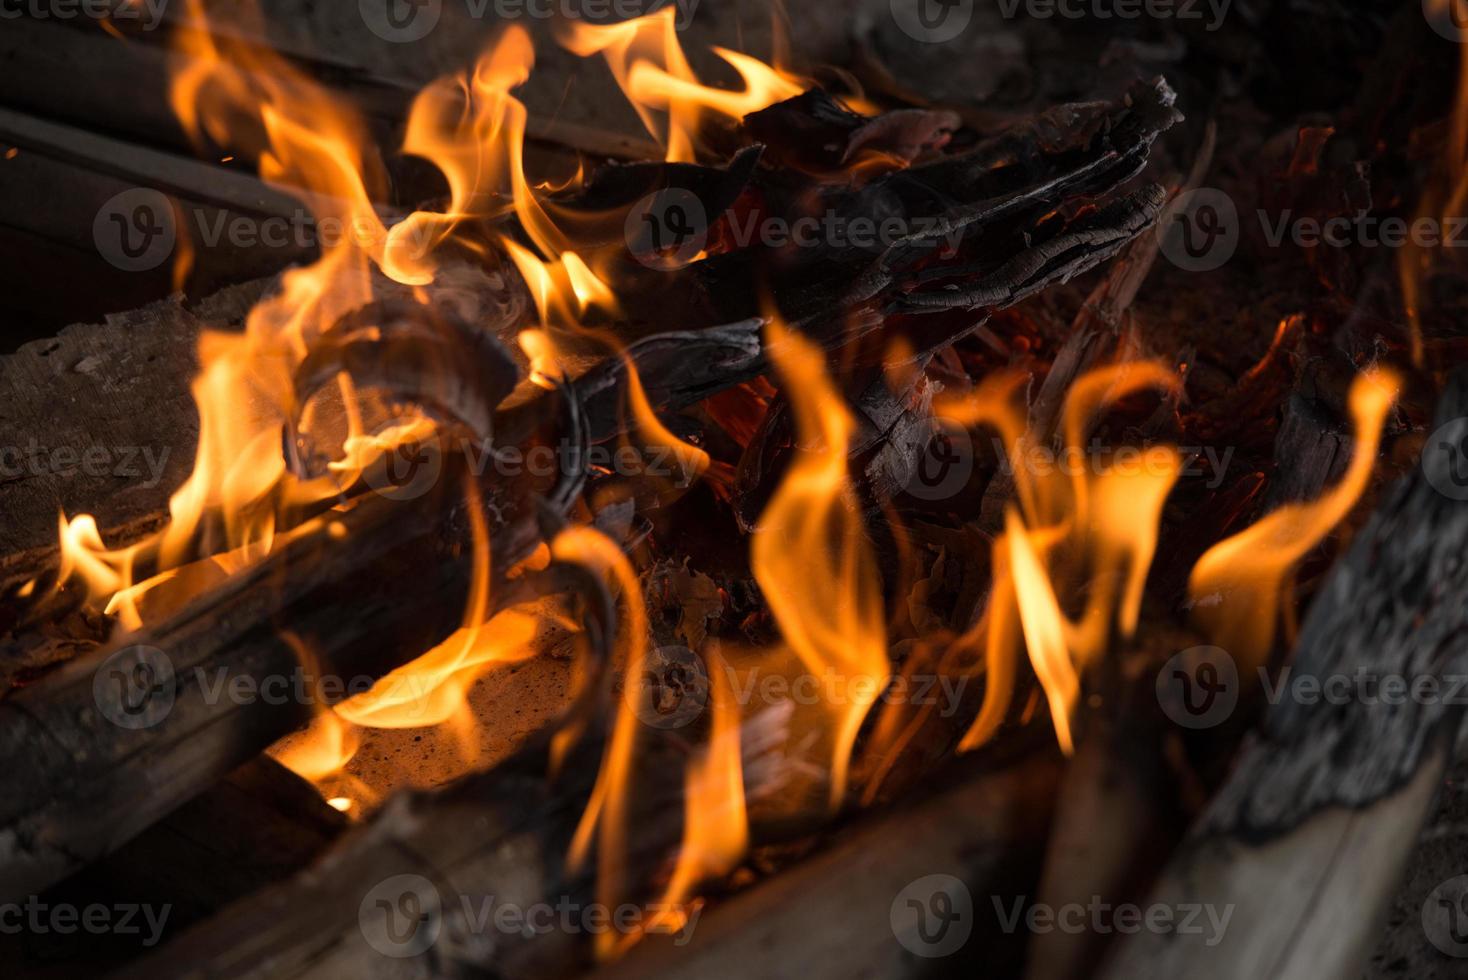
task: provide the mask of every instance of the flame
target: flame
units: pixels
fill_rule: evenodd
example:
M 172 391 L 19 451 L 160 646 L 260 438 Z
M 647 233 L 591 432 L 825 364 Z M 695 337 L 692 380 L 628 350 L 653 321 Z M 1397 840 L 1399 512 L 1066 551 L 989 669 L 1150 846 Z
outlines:
M 464 628 L 412 662 L 386 675 L 368 691 L 336 706 L 335 710 L 343 719 L 359 726 L 381 728 L 420 728 L 446 723 L 464 708 L 466 693 L 473 682 L 489 667 L 521 661 L 535 655 L 533 643 L 542 618 L 522 611 L 506 610 L 480 626 Z
M 983 619 L 955 644 L 955 652 L 983 649 L 987 680 L 984 703 L 959 748 L 965 752 L 982 744 L 999 728 L 1012 698 L 1017 644 L 1021 638 L 1049 704 L 1058 742 L 1064 752 L 1074 751 L 1071 717 L 1080 691 L 1080 673 L 1103 656 L 1116 639 L 1129 639 L 1137 628 L 1146 577 L 1155 553 L 1162 508 L 1182 469 L 1182 459 L 1173 447 L 1160 446 L 1137 452 L 1135 463 L 1125 463 L 1121 449 L 1092 458 L 1083 451 L 1088 425 L 1107 405 L 1149 387 L 1175 391 L 1179 381 L 1166 367 L 1150 362 L 1128 362 L 1095 369 L 1071 385 L 1062 410 L 1063 454 L 1043 467 L 1034 464 L 1040 448 L 1013 402 L 1021 378 L 1011 375 L 989 379 L 968 397 L 938 404 L 938 413 L 964 426 L 987 424 L 1001 433 L 1014 477 L 1017 502 L 1006 508 L 1004 534 L 995 539 L 992 551 L 994 585 Z M 1064 610 L 1081 606 L 1078 619 Z
M 716 47 L 712 50 L 740 75 L 744 87 L 740 92 L 714 88 L 699 82 L 684 53 L 675 26 L 676 11 L 670 6 L 655 13 L 612 25 L 594 25 L 582 22 L 566 22 L 559 34 L 560 43 L 581 58 L 601 53 L 616 81 L 637 112 L 647 131 L 665 147 L 668 162 L 694 162 L 701 119 L 706 112 L 737 122 L 746 115 L 805 92 L 810 82 L 743 54 Z M 658 124 L 657 112 L 666 114 L 666 130 Z
M 1283 505 L 1246 530 L 1214 546 L 1199 559 L 1190 576 L 1189 589 L 1195 616 L 1216 645 L 1254 666 L 1262 664 L 1270 651 L 1291 586 L 1291 576 L 1298 563 L 1347 516 L 1365 490 L 1376 462 L 1383 423 L 1397 396 L 1402 381 L 1393 371 L 1381 367 L 1359 375 L 1351 387 L 1349 402 L 1356 438 L 1351 463 L 1340 482 L 1316 501 Z
M 597 899 L 610 908 L 626 894 L 624 859 L 626 851 L 630 783 L 640 724 L 626 697 L 618 701 L 618 709 L 595 786 L 572 840 L 567 863 L 573 871 L 585 865 L 595 836 L 597 851 Z M 592 527 L 578 526 L 561 531 L 552 543 L 552 555 L 559 560 L 582 565 L 606 577 L 621 595 L 626 622 L 619 645 L 619 660 L 624 678 L 637 679 L 644 674 L 647 651 L 647 617 L 641 587 L 627 557 L 610 539 Z M 608 931 L 596 936 L 597 956 L 607 958 L 616 955 L 632 937 L 619 937 Z
M 1067 647 L 1065 618 L 1036 545 L 1014 510 L 1010 507 L 1006 514 L 1008 557 L 1028 652 L 1038 678 L 1050 702 L 1052 718 L 1060 746 L 1068 755 L 1073 749 L 1069 718 L 1079 692 L 1079 681 Z
M 1423 184 L 1413 224 L 1423 219 L 1434 222 L 1440 237 L 1449 236 L 1468 199 L 1468 51 L 1461 44 L 1457 88 L 1442 155 Z M 1421 322 L 1423 285 L 1442 254 L 1455 255 L 1455 249 L 1429 247 L 1410 234 L 1398 251 L 1398 275 L 1403 295 L 1404 310 L 1408 322 L 1410 352 L 1413 364 L 1419 368 L 1424 366 L 1424 341 Z M 1461 23 L 1460 0 L 1431 0 L 1429 18 L 1444 17 L 1455 26 Z
M 703 754 L 690 763 L 685 778 L 684 835 L 676 865 L 663 897 L 652 907 L 665 910 L 654 915 L 644 929 L 677 932 L 686 925 L 688 902 L 701 882 L 733 872 L 748 849 L 749 837 L 741 747 L 741 715 L 726 669 L 719 663 L 710 666 L 709 710 L 713 729 Z
M 751 568 L 786 643 L 813 675 L 830 670 L 845 678 L 851 697 L 830 705 L 832 746 L 830 804 L 837 807 L 844 796 L 851 753 L 863 720 L 889 678 L 882 604 L 872 555 L 847 478 L 847 452 L 854 422 L 826 374 L 821 350 L 773 321 L 768 329 L 770 353 L 790 399 L 799 445 L 816 448 L 800 453 L 766 507 L 751 541 Z

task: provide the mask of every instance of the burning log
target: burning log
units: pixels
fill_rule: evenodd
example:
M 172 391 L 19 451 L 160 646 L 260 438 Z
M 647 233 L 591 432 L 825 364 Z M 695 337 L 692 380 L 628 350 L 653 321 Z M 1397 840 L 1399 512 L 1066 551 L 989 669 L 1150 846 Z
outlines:
M 0 757 L 9 769 L 11 789 L 0 812 L 0 862 L 6 896 L 25 896 L 111 851 L 281 736 L 311 721 L 310 698 L 235 700 L 209 684 L 241 676 L 254 685 L 306 671 L 312 678 L 380 676 L 454 631 L 463 617 L 469 577 L 467 503 L 461 499 L 447 505 L 432 494 L 406 505 L 375 497 L 329 522 L 340 527 L 345 547 L 333 540 L 324 520 L 252 569 L 232 576 L 170 619 L 111 650 L 78 659 L 0 702 Z M 514 555 L 521 528 L 498 529 L 502 557 Z M 304 665 L 299 641 L 311 651 Z
M 472 776 L 443 791 L 399 796 L 372 824 L 350 835 L 313 870 L 238 904 L 134 966 L 124 976 L 197 975 L 312 977 L 442 976 L 485 971 L 508 978 L 567 976 L 589 966 L 590 944 L 581 914 L 596 902 L 588 875 L 567 869 L 564 855 L 591 791 L 600 742 L 581 746 L 557 778 L 546 780 L 544 746 L 533 746 L 492 772 Z M 897 968 L 907 957 L 887 922 L 893 900 L 908 882 L 937 870 L 960 868 L 973 892 L 1025 883 L 1043 842 L 1048 804 L 1059 772 L 1054 757 L 1043 754 L 987 774 L 968 775 L 923 803 L 871 818 L 812 862 L 735 900 L 672 961 L 655 935 L 614 976 L 708 970 L 710 962 L 741 963 L 801 955 L 869 965 L 873 955 Z M 677 750 L 668 738 L 651 743 L 649 773 L 663 773 L 639 792 L 638 811 L 625 859 L 628 872 L 641 877 L 667 859 L 679 842 L 682 787 L 666 753 Z M 484 916 L 487 902 L 512 909 L 573 908 L 571 923 L 505 931 Z M 871 923 L 864 943 L 851 944 L 844 931 L 854 917 Z M 394 921 L 390 907 L 410 908 L 407 898 L 422 900 L 415 922 Z M 890 862 L 892 834 L 921 842 Z M 988 955 L 983 932 L 967 946 L 969 957 Z
M 1260 733 L 1247 742 L 1231 776 L 1153 888 L 1149 901 L 1173 907 L 1190 902 L 1233 911 L 1230 928 L 1216 946 L 1204 946 L 1202 936 L 1139 933 L 1114 950 L 1105 977 L 1235 977 L 1265 970 L 1279 977 L 1355 976 L 1377 936 L 1376 925 L 1390 900 L 1453 752 L 1460 711 L 1445 697 L 1407 697 L 1396 706 L 1324 699 L 1306 703 L 1286 696 L 1270 709 Z M 1420 468 L 1394 487 L 1327 582 L 1304 622 L 1291 669 L 1293 678 L 1402 679 L 1414 688 L 1428 680 L 1439 693 L 1465 668 L 1455 639 L 1468 624 L 1462 599 L 1468 584 L 1462 553 L 1468 545 L 1468 508 L 1438 488 L 1455 487 L 1450 470 L 1459 449 L 1449 440 L 1430 439 Z M 1468 414 L 1468 377 L 1459 371 L 1440 402 L 1436 425 L 1448 425 Z
M 674 945 L 661 937 L 649 937 L 623 960 L 594 974 L 600 980 L 653 976 L 673 978 L 808 975 L 910 978 L 914 953 L 942 955 L 945 968 L 968 974 L 981 970 L 999 975 L 1016 968 L 1023 951 L 1014 933 L 1005 934 L 987 902 L 988 895 L 1030 892 L 1048 829 L 1061 767 L 1053 754 L 1036 751 L 1021 762 L 976 775 L 960 776 L 921 802 L 869 815 L 816 855 L 708 911 L 685 945 Z

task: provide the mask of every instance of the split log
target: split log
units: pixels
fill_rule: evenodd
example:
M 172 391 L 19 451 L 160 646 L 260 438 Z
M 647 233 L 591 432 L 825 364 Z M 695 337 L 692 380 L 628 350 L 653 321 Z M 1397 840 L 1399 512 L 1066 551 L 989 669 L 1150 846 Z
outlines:
M 700 978 L 856 976 L 900 980 L 914 976 L 916 963 L 929 961 L 948 975 L 1005 975 L 1018 970 L 1023 944 L 1013 930 L 1007 932 L 990 896 L 1032 891 L 1061 769 L 1055 755 L 1041 752 L 994 772 L 959 778 L 921 802 L 868 816 L 816 855 L 704 913 L 686 945 L 676 945 L 665 937 L 649 936 L 623 960 L 593 974 L 594 980 L 628 980 L 635 977 Z
M 1468 506 L 1437 488 L 1454 488 L 1451 468 L 1462 448 L 1449 440 L 1429 439 L 1421 467 L 1393 489 L 1333 573 L 1307 614 L 1292 665 L 1292 679 L 1365 678 L 1435 684 L 1436 697 L 1405 696 L 1403 704 L 1363 701 L 1360 686 L 1346 700 L 1284 697 L 1272 707 L 1259 734 L 1247 743 L 1233 773 L 1153 889 L 1149 901 L 1172 907 L 1191 902 L 1233 912 L 1222 941 L 1206 946 L 1205 935 L 1139 933 L 1117 947 L 1104 977 L 1349 977 L 1358 976 L 1453 751 L 1462 710 L 1444 692 L 1468 667 L 1459 638 L 1468 626 L 1468 564 L 1461 558 L 1468 543 Z M 1438 406 L 1438 427 L 1468 415 L 1468 373 L 1459 371 Z
M 315 530 L 297 535 L 256 566 L 231 576 L 158 625 L 124 639 L 112 649 L 82 657 L 0 701 L 0 754 L 16 788 L 0 809 L 0 856 L 4 893 L 26 894 L 114 849 L 218 777 L 310 720 L 313 704 L 326 704 L 348 693 L 291 698 L 281 705 L 220 695 L 219 680 L 239 676 L 255 692 L 269 678 L 291 678 L 303 667 L 309 675 L 345 681 L 382 676 L 440 641 L 461 623 L 471 574 L 470 503 L 460 493 L 456 455 L 442 454 L 445 475 L 422 497 L 402 502 L 370 493 L 342 514 L 318 516 Z M 628 350 L 633 363 L 667 368 L 645 387 L 659 405 L 677 409 L 718 389 L 710 368 L 724 368 L 731 384 L 746 376 L 758 348 L 758 322 L 710 332 L 709 338 L 650 339 Z M 482 487 L 491 524 L 492 577 L 495 582 L 540 540 L 537 497 L 563 515 L 578 494 L 585 463 L 572 452 L 559 479 L 512 486 L 490 480 Z M 613 435 L 624 422 L 625 362 L 617 359 L 583 377 L 588 396 L 612 414 L 596 426 Z M 547 420 L 544 399 L 504 413 L 495 431 L 499 445 L 527 445 Z M 115 680 L 147 726 L 132 729 L 116 719 L 119 705 L 107 700 Z M 572 415 L 565 437 L 573 447 L 586 437 L 578 384 L 565 401 Z M 135 671 L 153 672 L 139 690 L 127 686 Z M 511 596 L 494 588 L 497 602 Z
M 0 701 L 0 752 L 11 789 L 0 809 L 0 876 L 6 898 L 30 894 L 111 851 L 281 736 L 309 722 L 318 694 L 309 680 L 305 697 L 235 699 L 218 682 L 241 676 L 253 685 L 303 674 L 313 678 L 379 677 L 450 634 L 461 622 L 468 590 L 470 529 L 466 502 L 445 505 L 436 493 L 406 504 L 375 497 L 337 518 L 346 538 L 339 548 L 323 526 L 282 546 L 272 557 L 203 594 L 173 618 L 127 639 L 116 649 L 82 657 Z M 510 558 L 522 550 L 505 529 L 498 529 L 499 556 Z
M 111 857 L 47 890 L 39 900 L 53 907 L 102 905 L 142 907 L 145 911 L 133 920 L 136 927 L 109 933 L 83 929 L 61 934 L 26 930 L 0 935 L 0 950 L 10 975 L 30 977 L 103 976 L 211 915 L 226 904 L 290 876 L 317 857 L 350 827 L 346 817 L 326 804 L 310 784 L 267 757 L 259 757 L 229 775 Z
M 399 795 L 370 826 L 356 831 L 317 865 L 291 882 L 241 902 L 137 964 L 126 976 L 324 978 L 336 976 L 414 978 L 490 974 L 510 980 L 571 976 L 591 965 L 592 936 L 582 916 L 597 900 L 590 876 L 565 868 L 565 853 L 595 778 L 598 741 L 582 746 L 556 779 L 546 779 L 544 749 L 532 746 L 509 763 L 436 793 Z M 1058 768 L 1055 758 L 1042 756 L 997 772 L 973 775 L 920 805 L 873 818 L 811 864 L 731 902 L 726 924 L 692 928 L 694 946 L 675 950 L 682 969 L 708 972 L 720 957 L 745 976 L 750 959 L 806 955 L 826 965 L 831 954 L 850 964 L 877 953 L 895 972 L 908 958 L 888 922 L 894 902 L 913 878 L 950 873 L 974 890 L 963 934 L 984 923 L 980 896 L 999 882 L 1021 881 L 1033 869 Z M 622 872 L 639 881 L 668 860 L 681 839 L 681 767 L 665 754 L 675 741 L 651 731 L 637 765 L 652 781 L 639 787 Z M 497 925 L 485 908 L 572 910 L 532 929 Z M 987 954 L 982 930 L 962 950 L 966 961 Z M 893 862 L 893 836 L 912 841 L 914 825 L 926 831 Z M 869 924 L 862 942 L 850 943 L 852 917 Z M 392 932 L 394 909 L 418 911 L 417 922 L 398 920 Z M 669 965 L 658 949 L 649 949 L 658 972 Z M 903 933 L 917 925 L 903 906 Z M 784 975 L 771 959 L 763 975 Z M 658 945 L 656 933 L 642 941 Z

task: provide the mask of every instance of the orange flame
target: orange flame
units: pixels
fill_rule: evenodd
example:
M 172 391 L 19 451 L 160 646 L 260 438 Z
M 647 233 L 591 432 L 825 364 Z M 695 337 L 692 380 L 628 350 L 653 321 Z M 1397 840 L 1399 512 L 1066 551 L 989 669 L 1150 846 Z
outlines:
M 1149 362 L 1128 362 L 1094 370 L 1078 380 L 1067 394 L 1063 413 L 1064 453 L 1037 466 L 1037 446 L 1012 401 L 1019 379 L 1007 376 L 988 381 L 968 398 L 940 405 L 938 412 L 965 425 L 987 424 L 998 430 L 1006 445 L 1019 503 L 1006 509 L 1005 532 L 993 545 L 994 586 L 984 618 L 958 643 L 958 649 L 984 648 L 987 671 L 985 701 L 959 748 L 973 750 L 996 732 L 1013 696 L 1015 645 L 1021 637 L 1050 706 L 1058 743 L 1069 754 L 1074 746 L 1070 720 L 1080 689 L 1080 672 L 1099 659 L 1117 638 L 1127 639 L 1136 631 L 1146 575 L 1154 556 L 1162 507 L 1182 468 L 1181 458 L 1171 446 L 1137 451 L 1133 462 L 1126 462 L 1120 449 L 1103 458 L 1091 458 L 1082 451 L 1088 425 L 1108 404 L 1146 388 L 1174 389 L 1179 382 L 1165 367 Z M 1081 617 L 1072 620 L 1064 608 L 1085 596 Z
M 625 896 L 624 856 L 626 852 L 629 791 L 638 736 L 639 721 L 626 697 L 619 701 L 617 713 L 598 777 L 568 853 L 568 864 L 573 870 L 585 865 L 595 836 L 597 851 L 597 899 L 610 907 Z M 562 530 L 552 543 L 552 554 L 559 560 L 583 565 L 607 577 L 621 594 L 626 621 L 620 644 L 624 683 L 633 684 L 643 675 L 647 651 L 647 617 L 642 592 L 636 574 L 623 552 L 607 537 L 591 527 L 581 526 Z M 632 937 L 618 937 L 609 932 L 598 934 L 596 942 L 597 955 L 604 958 L 616 955 Z
M 709 742 L 702 755 L 689 763 L 685 781 L 684 836 L 675 869 L 663 896 L 653 907 L 666 910 L 654 916 L 645 928 L 649 931 L 677 932 L 687 923 L 687 903 L 701 882 L 733 872 L 748 849 L 749 837 L 741 748 L 741 715 L 725 669 L 714 665 L 710 670 L 709 708 L 712 726 Z
M 602 54 L 616 81 L 637 112 L 648 132 L 665 147 L 667 161 L 695 162 L 700 120 L 706 112 L 737 122 L 750 113 L 805 92 L 809 82 L 743 54 L 716 47 L 714 51 L 738 72 L 745 86 L 740 92 L 718 89 L 699 83 L 677 37 L 674 8 L 668 7 L 652 14 L 613 25 L 601 26 L 569 21 L 559 35 L 562 45 L 581 57 Z M 659 125 L 654 112 L 667 114 L 666 132 Z
M 850 758 L 861 724 L 889 678 L 884 621 L 874 561 L 847 478 L 847 451 L 854 424 L 841 398 L 826 375 L 824 358 L 817 347 L 773 321 L 768 329 L 770 354 L 786 386 L 800 446 L 817 447 L 800 453 L 766 507 L 751 541 L 751 568 L 786 643 L 813 675 L 829 670 L 846 679 L 850 697 L 829 706 L 832 717 L 830 803 L 835 808 L 844 797 Z
M 1270 651 L 1291 584 L 1291 576 L 1297 564 L 1347 516 L 1365 490 L 1375 464 L 1383 423 L 1399 392 L 1400 378 L 1389 369 L 1379 368 L 1357 376 L 1348 400 L 1357 439 L 1350 464 L 1339 484 L 1314 502 L 1285 504 L 1239 534 L 1215 545 L 1197 561 L 1190 577 L 1189 590 L 1197 617 L 1216 645 L 1256 666 L 1262 664 Z

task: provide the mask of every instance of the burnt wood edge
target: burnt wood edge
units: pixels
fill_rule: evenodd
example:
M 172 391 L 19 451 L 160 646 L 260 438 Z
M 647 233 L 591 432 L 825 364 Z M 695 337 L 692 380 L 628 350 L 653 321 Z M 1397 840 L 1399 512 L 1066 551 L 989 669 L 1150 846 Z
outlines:
M 1407 699 L 1405 704 L 1304 702 L 1284 697 L 1271 707 L 1259 732 L 1245 743 L 1234 771 L 1155 885 L 1148 902 L 1171 906 L 1210 906 L 1233 919 L 1221 940 L 1207 945 L 1207 932 L 1184 934 L 1139 933 L 1116 945 L 1102 977 L 1358 976 L 1450 761 L 1463 711 L 1446 699 Z M 1305 619 L 1291 667 L 1295 677 L 1366 676 L 1444 679 L 1468 669 L 1465 629 L 1468 625 L 1468 504 L 1438 491 L 1450 478 L 1450 444 L 1430 438 L 1420 467 L 1394 487 L 1333 572 Z M 1468 416 L 1468 370 L 1455 372 L 1439 405 L 1436 428 Z

